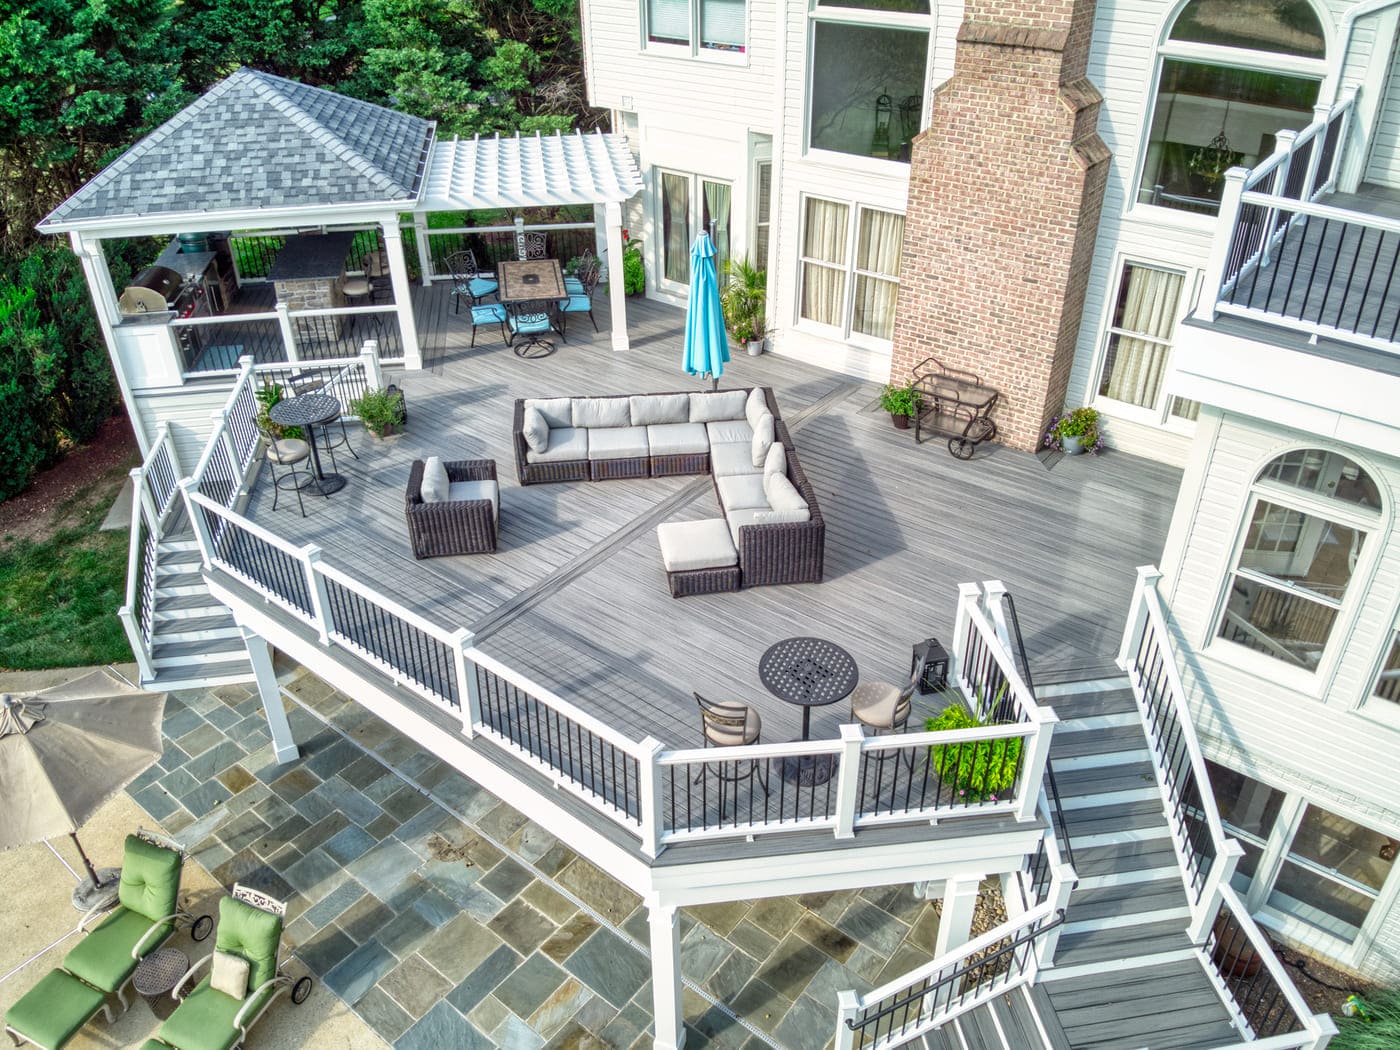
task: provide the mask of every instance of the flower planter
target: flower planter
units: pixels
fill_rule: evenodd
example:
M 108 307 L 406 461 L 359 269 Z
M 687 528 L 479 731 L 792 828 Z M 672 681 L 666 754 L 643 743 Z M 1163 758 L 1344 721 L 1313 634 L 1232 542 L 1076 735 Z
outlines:
M 911 417 L 904 415 L 891 413 L 891 419 L 893 424 L 896 429 L 905 430 L 909 429 L 911 425 Z
M 1084 450 L 1081 435 L 1065 435 L 1060 438 L 1060 447 L 1062 452 L 1067 455 L 1077 455 L 1082 454 Z
M 747 343 L 747 351 L 749 356 L 760 356 L 763 351 L 763 340 L 755 340 Z

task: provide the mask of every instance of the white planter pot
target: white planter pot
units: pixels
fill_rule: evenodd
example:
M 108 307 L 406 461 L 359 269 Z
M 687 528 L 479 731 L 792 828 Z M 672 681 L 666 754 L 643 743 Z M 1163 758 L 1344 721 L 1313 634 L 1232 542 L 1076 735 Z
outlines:
M 763 340 L 755 340 L 747 343 L 747 351 L 750 356 L 759 356 L 763 351 Z

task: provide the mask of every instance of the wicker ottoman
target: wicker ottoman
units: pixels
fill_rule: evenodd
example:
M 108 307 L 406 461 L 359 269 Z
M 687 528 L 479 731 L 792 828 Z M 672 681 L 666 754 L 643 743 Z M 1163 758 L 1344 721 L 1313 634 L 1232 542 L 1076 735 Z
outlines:
M 676 598 L 690 595 L 726 592 L 740 589 L 740 574 L 737 551 L 732 541 L 727 522 L 723 518 L 689 522 L 663 523 L 657 527 L 657 537 L 672 596 Z

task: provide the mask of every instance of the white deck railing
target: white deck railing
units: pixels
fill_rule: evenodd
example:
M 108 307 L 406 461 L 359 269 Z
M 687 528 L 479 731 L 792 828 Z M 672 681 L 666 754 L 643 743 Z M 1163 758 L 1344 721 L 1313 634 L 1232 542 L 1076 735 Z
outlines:
M 141 465 L 130 472 L 133 495 L 125 600 L 118 613 L 143 681 L 154 678 L 153 651 L 156 565 L 159 545 L 171 516 L 181 504 L 178 484 L 182 474 L 168 424 L 161 424 L 156 439 Z
M 1188 931 L 1245 1041 L 1254 1047 L 1322 1049 L 1336 1030 L 1326 1014 L 1314 1015 L 1282 968 L 1262 932 L 1245 911 L 1230 884 L 1243 850 L 1237 841 L 1225 836 L 1207 769 L 1190 714 L 1164 607 L 1156 588 L 1161 572 L 1151 565 L 1137 569 L 1137 580 L 1117 663 L 1128 675 L 1146 736 L 1190 908 Z

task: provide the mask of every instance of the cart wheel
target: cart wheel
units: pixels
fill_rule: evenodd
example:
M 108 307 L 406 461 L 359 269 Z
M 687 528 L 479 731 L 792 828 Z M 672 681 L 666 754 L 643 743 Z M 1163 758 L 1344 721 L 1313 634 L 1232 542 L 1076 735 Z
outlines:
M 963 460 L 970 460 L 974 454 L 975 444 L 965 438 L 955 438 L 948 441 L 948 447 L 951 454 L 956 458 Z
M 311 976 L 303 976 L 295 982 L 291 994 L 291 999 L 294 1004 L 301 1004 L 307 999 L 312 989 L 313 982 Z
M 198 917 L 194 922 L 192 926 L 191 933 L 192 939 L 197 942 L 205 940 L 211 933 L 214 927 L 214 922 L 212 916 L 205 914 Z
M 994 422 L 985 417 L 979 417 L 973 420 L 966 437 L 974 443 L 979 443 L 995 438 L 997 431 Z

